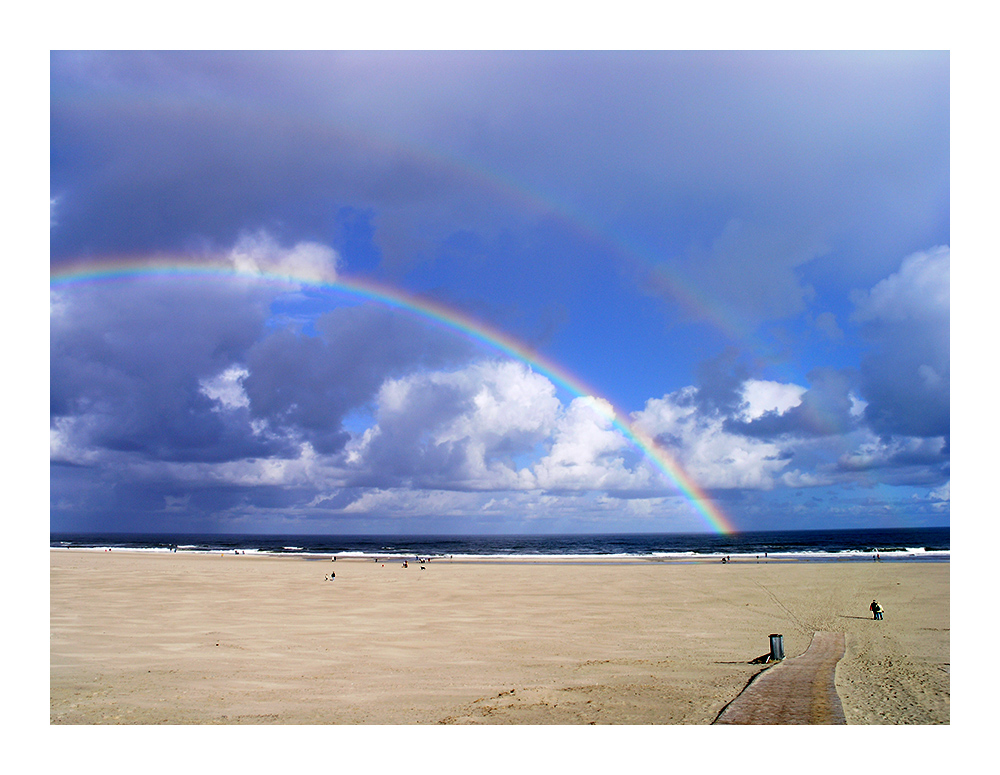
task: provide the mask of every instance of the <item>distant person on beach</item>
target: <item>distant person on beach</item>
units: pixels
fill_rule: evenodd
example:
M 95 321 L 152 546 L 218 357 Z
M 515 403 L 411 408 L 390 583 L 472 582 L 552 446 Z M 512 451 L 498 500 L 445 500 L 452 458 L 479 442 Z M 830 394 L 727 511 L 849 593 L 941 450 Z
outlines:
M 874 620 L 881 620 L 883 617 L 883 610 L 881 606 L 874 598 L 870 606 L 870 610 L 872 611 Z

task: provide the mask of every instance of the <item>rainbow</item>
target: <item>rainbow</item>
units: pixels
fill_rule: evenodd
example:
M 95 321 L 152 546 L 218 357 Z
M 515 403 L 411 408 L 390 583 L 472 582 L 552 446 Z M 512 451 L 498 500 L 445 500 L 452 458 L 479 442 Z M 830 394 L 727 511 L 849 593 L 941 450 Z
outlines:
M 258 92 L 249 100 L 232 93 L 173 90 L 161 82 L 124 79 L 103 83 L 98 91 L 87 91 L 60 81 L 54 85 L 54 100 L 98 105 L 105 110 L 127 114 L 139 111 L 155 116 L 176 117 L 177 111 L 195 108 L 246 124 L 261 125 L 278 132 L 292 132 L 302 127 L 324 134 L 331 145 L 346 142 L 374 158 L 397 158 L 426 169 L 445 171 L 531 212 L 551 217 L 580 238 L 611 253 L 658 292 L 668 295 L 696 320 L 703 320 L 728 339 L 746 343 L 749 350 L 776 360 L 779 348 L 753 333 L 724 306 L 712 300 L 650 249 L 609 232 L 607 227 L 550 191 L 538 191 L 513 175 L 450 149 L 415 140 L 368 123 L 356 125 L 329 115 L 317 116 L 307 102 L 297 106 L 284 99 L 274 102 Z M 280 68 L 283 55 L 270 52 L 260 61 L 275 62 Z M 335 58 L 326 64 L 336 68 Z
M 625 414 L 599 393 L 571 374 L 564 368 L 505 333 L 489 327 L 465 314 L 434 300 L 410 294 L 368 279 L 343 277 L 325 278 L 319 273 L 297 271 L 293 274 L 235 268 L 230 261 L 209 261 L 172 257 L 119 258 L 102 261 L 53 265 L 50 274 L 50 289 L 85 283 L 145 277 L 238 277 L 255 280 L 303 285 L 321 290 L 342 293 L 414 315 L 524 363 L 574 396 L 598 398 L 592 405 L 676 487 L 713 531 L 724 535 L 737 532 L 730 520 L 704 491 L 654 439 L 632 424 Z
M 397 158 L 421 168 L 444 171 L 477 187 L 485 189 L 522 210 L 552 218 L 579 238 L 613 255 L 625 267 L 640 276 L 645 284 L 672 299 L 695 320 L 704 321 L 729 340 L 742 343 L 747 349 L 768 360 L 778 362 L 779 348 L 763 339 L 760 333 L 751 332 L 745 322 L 737 320 L 732 311 L 711 299 L 678 271 L 649 249 L 610 232 L 607 227 L 550 191 L 537 190 L 515 176 L 451 149 L 413 140 L 368 124 L 359 126 L 327 116 L 319 117 L 304 104 L 297 108 L 284 100 L 275 105 L 256 93 L 251 100 L 224 94 L 175 93 L 161 84 L 144 86 L 140 81 L 117 81 L 112 84 L 104 84 L 99 92 L 86 92 L 60 84 L 59 99 L 97 104 L 110 111 L 132 112 L 138 110 L 169 117 L 182 107 L 193 106 L 212 113 L 230 115 L 234 121 L 265 126 L 284 133 L 308 126 L 310 131 L 324 133 L 330 145 L 348 143 L 374 158 Z M 341 282 L 337 282 L 341 291 L 352 292 Z M 420 307 L 422 299 L 409 299 Z M 392 290 L 382 289 L 391 298 Z M 396 306 L 407 307 L 404 301 Z

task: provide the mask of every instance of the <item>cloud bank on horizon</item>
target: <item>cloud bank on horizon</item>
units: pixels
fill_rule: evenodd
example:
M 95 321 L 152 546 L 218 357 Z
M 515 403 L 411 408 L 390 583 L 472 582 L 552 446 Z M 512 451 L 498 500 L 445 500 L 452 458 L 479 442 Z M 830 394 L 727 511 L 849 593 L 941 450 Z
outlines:
M 682 491 L 611 420 L 612 408 L 665 452 L 739 530 L 948 524 L 950 499 L 949 60 L 947 52 L 54 52 L 51 56 L 51 263 L 54 281 L 51 292 L 51 529 L 58 530 L 401 533 L 699 531 L 710 527 Z M 593 391 L 580 396 L 534 364 L 406 310 L 338 290 L 336 278 L 358 278 L 428 300 L 522 343 Z M 231 267 L 231 275 L 162 270 L 202 265 Z M 87 276 L 87 267 L 131 269 L 110 279 Z

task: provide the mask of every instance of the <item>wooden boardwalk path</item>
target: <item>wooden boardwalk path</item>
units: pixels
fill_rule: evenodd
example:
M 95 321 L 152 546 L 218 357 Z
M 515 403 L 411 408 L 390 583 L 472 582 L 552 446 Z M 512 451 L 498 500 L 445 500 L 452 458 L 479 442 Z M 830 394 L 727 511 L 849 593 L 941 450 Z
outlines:
M 816 632 L 807 651 L 798 657 L 788 659 L 758 674 L 737 698 L 724 708 L 714 723 L 719 724 L 762 725 L 822 724 L 846 724 L 841 702 L 836 690 L 834 678 L 836 664 L 845 654 L 845 638 L 844 633 Z

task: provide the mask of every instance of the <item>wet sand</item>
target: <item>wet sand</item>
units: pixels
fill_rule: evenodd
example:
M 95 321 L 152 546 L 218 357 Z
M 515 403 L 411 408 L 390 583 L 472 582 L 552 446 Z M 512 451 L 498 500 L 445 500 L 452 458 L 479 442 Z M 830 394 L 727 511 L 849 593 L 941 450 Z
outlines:
M 308 560 L 304 558 L 52 550 L 50 554 L 50 723 L 68 724 L 709 724 L 762 667 L 749 662 L 769 650 L 769 633 L 782 633 L 787 657 L 805 652 L 815 631 L 844 632 L 847 652 L 836 667 L 836 685 L 848 724 L 946 724 L 950 722 L 950 567 L 949 563 L 837 562 L 596 562 L 431 562 L 423 569 L 394 562 Z M 866 608 L 874 596 L 886 607 L 885 620 L 874 622 Z M 323 579 L 333 569 L 336 581 Z

